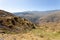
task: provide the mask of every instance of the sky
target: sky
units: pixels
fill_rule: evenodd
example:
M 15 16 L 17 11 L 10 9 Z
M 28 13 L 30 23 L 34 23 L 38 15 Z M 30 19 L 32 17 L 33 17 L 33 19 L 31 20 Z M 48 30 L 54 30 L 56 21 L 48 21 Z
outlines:
M 17 12 L 30 11 L 45 11 L 52 10 L 56 10 L 60 9 L 60 0 L 0 0 L 0 10 L 5 10 L 11 12 Z

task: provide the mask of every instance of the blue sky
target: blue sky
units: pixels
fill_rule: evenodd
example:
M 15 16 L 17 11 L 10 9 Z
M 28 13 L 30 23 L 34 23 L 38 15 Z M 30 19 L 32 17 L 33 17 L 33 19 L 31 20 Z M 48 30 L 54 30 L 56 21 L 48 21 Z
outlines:
M 0 0 L 0 9 L 5 10 L 11 12 L 15 12 L 28 11 L 42 11 L 55 10 L 60 9 L 60 0 Z

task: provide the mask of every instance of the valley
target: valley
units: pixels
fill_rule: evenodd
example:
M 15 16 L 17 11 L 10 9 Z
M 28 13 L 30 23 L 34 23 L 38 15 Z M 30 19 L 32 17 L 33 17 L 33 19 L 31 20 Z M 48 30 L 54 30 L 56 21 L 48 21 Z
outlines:
M 20 13 L 14 13 L 16 14 L 12 13 L 2 10 L 0 10 L 0 39 L 3 40 L 60 40 L 60 11 L 47 11 L 44 13 L 43 11 L 42 13 L 40 12 L 37 13 L 36 11 L 32 12 L 30 12 L 22 13 L 24 12 Z M 42 14 L 43 13 L 45 14 Z M 38 14 L 39 14 L 39 15 L 38 16 Z M 41 16 L 40 17 L 40 15 L 41 15 Z

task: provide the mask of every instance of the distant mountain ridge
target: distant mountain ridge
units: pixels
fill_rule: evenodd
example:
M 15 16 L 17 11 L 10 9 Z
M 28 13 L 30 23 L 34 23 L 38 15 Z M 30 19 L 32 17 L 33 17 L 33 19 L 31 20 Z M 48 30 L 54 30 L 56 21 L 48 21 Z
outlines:
M 41 23 L 42 22 L 60 22 L 60 11 L 58 12 L 56 12 L 46 16 L 42 17 L 39 19 Z
M 40 19 L 43 17 L 47 16 L 51 14 L 54 14 L 60 12 L 60 10 L 53 10 L 49 11 L 31 11 L 23 12 L 19 12 L 15 13 L 15 15 L 20 16 L 29 20 L 33 22 L 34 23 L 35 23 L 39 22 L 39 18 Z

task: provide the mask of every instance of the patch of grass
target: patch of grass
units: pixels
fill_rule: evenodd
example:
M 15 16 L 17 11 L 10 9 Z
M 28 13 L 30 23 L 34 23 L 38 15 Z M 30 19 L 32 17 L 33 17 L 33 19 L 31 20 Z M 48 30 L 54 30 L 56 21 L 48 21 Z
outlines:
M 52 32 L 47 32 L 43 30 L 39 29 L 34 29 L 30 32 L 33 34 L 42 38 L 46 37 L 47 39 L 47 37 L 50 38 L 54 38 L 58 37 L 59 34 L 60 36 L 60 32 L 54 32 L 56 33 Z

